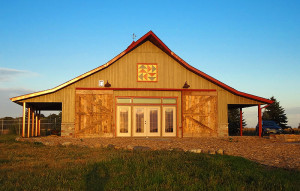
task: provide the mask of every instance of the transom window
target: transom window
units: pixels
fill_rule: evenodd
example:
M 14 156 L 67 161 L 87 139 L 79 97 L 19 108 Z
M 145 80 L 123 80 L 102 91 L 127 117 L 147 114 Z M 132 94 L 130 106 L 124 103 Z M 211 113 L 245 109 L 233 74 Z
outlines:
M 117 98 L 117 104 L 177 104 L 177 98 L 150 98 L 141 97 L 137 98 Z

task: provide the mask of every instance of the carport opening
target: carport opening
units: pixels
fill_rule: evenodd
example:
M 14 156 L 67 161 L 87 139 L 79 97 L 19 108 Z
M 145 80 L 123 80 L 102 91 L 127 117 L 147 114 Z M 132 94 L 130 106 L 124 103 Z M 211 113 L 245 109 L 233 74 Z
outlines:
M 62 111 L 62 103 L 60 102 L 27 102 L 28 107 L 32 108 L 36 111 L 40 111 L 40 136 L 44 136 L 55 135 L 60 136 L 61 134 Z M 26 118 L 26 122 L 28 123 L 28 121 Z M 26 117 L 28 116 L 27 114 Z
M 238 108 L 228 108 L 228 132 L 229 136 L 239 136 L 240 134 L 240 109 Z
M 41 136 L 45 136 L 54 135 L 60 136 L 61 134 L 61 126 L 62 112 L 60 111 L 48 111 L 46 112 L 42 112 L 41 115 Z
M 257 107 L 257 105 L 253 105 L 237 104 L 228 104 L 228 135 L 231 136 L 241 136 L 240 117 L 240 110 L 242 107 L 242 124 L 243 128 L 242 129 L 242 134 L 247 136 L 251 135 L 255 135 L 255 129 L 252 129 L 251 127 L 251 131 L 247 130 L 246 132 L 245 130 L 247 125 L 248 126 L 249 125 L 247 120 L 245 117 L 244 111 L 247 110 L 252 107 L 255 106 Z

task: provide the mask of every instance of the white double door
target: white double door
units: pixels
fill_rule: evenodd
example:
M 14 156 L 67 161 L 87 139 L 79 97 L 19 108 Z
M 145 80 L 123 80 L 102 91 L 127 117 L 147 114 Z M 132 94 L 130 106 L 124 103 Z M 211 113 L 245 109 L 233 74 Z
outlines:
M 141 136 L 145 137 L 150 136 L 160 136 L 161 134 L 161 119 L 160 106 L 134 106 L 133 109 L 133 136 Z
M 172 136 L 170 137 L 176 136 L 176 107 L 147 106 L 117 106 L 117 136 L 124 137 L 128 136 L 141 137 L 149 137 L 153 136 L 157 137 L 162 136 Z M 161 107 L 163 112 L 161 115 Z

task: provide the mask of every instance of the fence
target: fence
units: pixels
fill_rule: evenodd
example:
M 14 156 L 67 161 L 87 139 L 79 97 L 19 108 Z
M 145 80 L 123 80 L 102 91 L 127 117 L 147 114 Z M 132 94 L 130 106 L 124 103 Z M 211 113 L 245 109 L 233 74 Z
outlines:
M 22 118 L 16 118 L 14 119 L 0 119 L 0 133 L 1 135 L 6 134 L 14 134 L 21 135 L 22 133 Z M 61 123 L 55 118 L 53 119 L 41 119 L 40 121 L 41 134 L 42 136 L 49 135 L 50 135 L 52 130 L 60 131 L 61 127 Z M 26 128 L 27 126 L 27 118 L 26 120 Z

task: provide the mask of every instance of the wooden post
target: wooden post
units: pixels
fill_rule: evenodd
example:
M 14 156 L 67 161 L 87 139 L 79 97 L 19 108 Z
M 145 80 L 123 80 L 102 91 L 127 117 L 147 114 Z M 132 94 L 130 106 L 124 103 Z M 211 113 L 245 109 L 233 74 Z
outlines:
M 35 137 L 37 137 L 38 133 L 37 135 L 38 127 L 38 113 L 36 109 L 35 122 Z
M 242 112 L 242 108 L 240 108 L 240 136 L 243 136 L 243 119 Z
M 26 118 L 26 102 L 23 102 L 23 111 L 22 126 L 22 136 L 24 139 L 25 135 L 25 126 L 26 120 L 25 122 Z
M 30 135 L 30 118 L 31 110 L 29 106 L 28 109 L 28 118 L 27 122 L 28 120 L 27 129 L 28 127 L 27 132 L 27 136 L 29 139 Z
M 38 136 L 40 136 L 40 115 L 41 111 L 39 109 L 38 120 Z
M 184 132 L 184 127 L 183 112 L 183 91 L 181 91 L 180 95 L 181 93 L 181 127 L 182 131 L 181 134 L 181 138 L 183 138 L 184 134 L 183 130 Z
M 34 123 L 35 117 L 34 110 L 32 110 L 31 114 L 32 112 L 32 120 L 31 124 L 32 122 L 31 133 L 31 137 L 35 136 L 34 135 Z
M 262 131 L 262 119 L 261 110 L 261 106 L 259 103 L 258 108 L 258 119 L 259 133 L 259 137 L 261 137 Z

